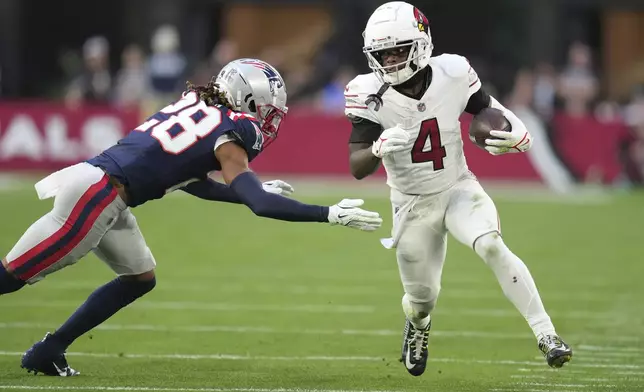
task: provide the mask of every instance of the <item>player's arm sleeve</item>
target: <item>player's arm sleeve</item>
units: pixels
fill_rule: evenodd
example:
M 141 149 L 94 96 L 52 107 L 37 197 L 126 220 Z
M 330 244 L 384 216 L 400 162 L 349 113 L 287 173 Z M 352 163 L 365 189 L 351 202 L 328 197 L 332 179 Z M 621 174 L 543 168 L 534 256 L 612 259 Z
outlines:
M 467 59 L 465 59 L 468 63 L 468 70 L 467 74 L 468 84 L 468 97 L 470 97 L 481 89 L 482 84 L 478 75 Z
M 241 143 L 238 137 L 235 136 L 231 131 L 225 133 L 218 137 L 215 143 L 214 150 L 215 151 L 222 145 L 226 143 L 231 142 L 240 144 Z
M 190 183 L 179 189 L 194 196 L 205 200 L 234 203 L 242 203 L 241 199 L 238 196 L 229 186 L 218 182 L 208 178 L 208 179 Z M 238 138 L 231 132 L 226 132 L 217 138 L 213 152 L 217 151 L 219 147 L 226 143 L 233 143 L 240 144 Z
M 371 144 L 379 139 L 379 137 L 383 130 L 381 125 L 372 121 L 359 117 L 352 116 L 348 116 L 352 124 L 352 131 L 349 139 L 349 143 Z
M 466 107 L 464 111 L 470 114 L 475 115 L 481 112 L 485 108 L 490 107 L 491 103 L 491 96 L 481 87 L 478 91 L 471 95 L 468 101 Z
M 192 195 L 205 200 L 235 203 L 243 203 L 235 191 L 225 184 L 220 183 L 211 179 L 204 180 L 193 182 L 180 189 L 185 192 Z
M 239 204 L 243 203 L 235 191 L 227 185 L 208 178 L 207 179 L 193 182 L 181 188 L 182 191 L 202 199 L 212 201 L 235 203 Z M 218 137 L 215 143 L 214 152 L 221 146 L 226 143 L 234 143 L 243 148 L 245 147 L 243 142 L 238 135 L 231 131 L 229 131 Z
M 344 91 L 345 101 L 345 114 L 352 124 L 352 130 L 349 139 L 349 149 L 350 169 L 354 178 L 359 179 L 363 179 L 376 171 L 380 163 L 380 159 L 374 156 L 371 152 L 371 147 L 374 141 L 378 139 L 383 130 L 379 120 L 373 109 L 366 104 L 367 97 L 372 93 L 376 92 L 378 88 L 370 78 L 370 76 L 360 75 L 348 83 Z
M 463 57 L 460 57 L 467 62 L 467 95 L 468 99 L 466 107 L 464 111 L 471 114 L 476 115 L 485 108 L 490 107 L 490 95 L 482 88 L 482 84 L 478 75 L 467 59 Z
M 216 157 L 221 165 L 223 178 L 237 195 L 242 203 L 249 207 L 255 215 L 279 220 L 297 222 L 328 222 L 329 207 L 305 204 L 279 195 L 266 192 L 257 176 L 248 168 L 248 157 L 246 151 L 241 147 L 232 143 L 225 143 L 215 151 Z
M 217 182 L 209 178 L 191 183 L 179 189 L 194 196 L 205 200 L 234 203 L 243 203 L 236 193 L 228 185 Z M 233 143 L 240 144 L 239 139 L 231 132 L 226 132 L 217 138 L 214 148 L 214 152 L 221 146 L 226 143 Z
M 369 120 L 361 118 L 357 118 L 350 116 L 352 123 L 352 131 L 349 140 L 349 160 L 351 173 L 353 177 L 359 180 L 364 178 L 372 174 L 378 169 L 381 160 L 371 152 L 371 147 L 374 141 L 378 139 L 383 130 L 382 125 Z
M 230 188 L 233 189 L 240 199 L 242 203 L 249 207 L 255 215 L 263 217 L 286 221 L 297 222 L 328 222 L 329 208 L 324 206 L 313 205 L 305 204 L 289 198 L 267 192 L 263 188 L 261 182 L 253 172 L 247 171 L 237 176 L 230 184 Z

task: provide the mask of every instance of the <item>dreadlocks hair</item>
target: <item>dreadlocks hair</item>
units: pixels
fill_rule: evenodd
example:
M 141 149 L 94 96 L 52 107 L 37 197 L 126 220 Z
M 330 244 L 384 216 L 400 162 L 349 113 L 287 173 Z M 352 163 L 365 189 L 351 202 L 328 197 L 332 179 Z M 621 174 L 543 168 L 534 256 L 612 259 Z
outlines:
M 232 110 L 235 108 L 232 103 L 228 101 L 224 92 L 220 90 L 219 84 L 212 80 L 207 84 L 206 85 L 194 86 L 190 81 L 186 82 L 188 91 L 193 91 L 198 94 L 199 99 L 206 103 L 209 106 L 222 105 Z

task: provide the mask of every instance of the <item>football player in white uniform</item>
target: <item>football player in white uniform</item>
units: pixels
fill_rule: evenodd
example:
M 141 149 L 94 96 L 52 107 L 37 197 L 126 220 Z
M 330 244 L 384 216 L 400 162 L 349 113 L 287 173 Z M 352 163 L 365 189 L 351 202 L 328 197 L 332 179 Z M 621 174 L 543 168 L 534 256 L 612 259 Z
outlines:
M 504 243 L 494 203 L 468 168 L 464 155 L 459 118 L 464 111 L 475 115 L 487 107 L 500 109 L 511 125 L 512 131 L 492 131 L 495 140 L 488 139 L 486 149 L 493 155 L 524 152 L 530 148 L 532 139 L 522 121 L 482 89 L 478 76 L 464 57 L 448 54 L 431 57 L 433 47 L 427 19 L 417 8 L 405 2 L 395 1 L 380 6 L 369 19 L 364 34 L 364 51 L 373 73 L 358 76 L 346 86 L 346 113 L 354 125 L 349 141 L 351 170 L 354 178 L 361 179 L 373 173 L 382 161 L 386 170 L 394 217 L 392 238 L 381 240 L 386 248 L 395 248 L 401 278 L 405 293 L 401 302 L 406 320 L 401 360 L 410 374 L 417 376 L 424 372 L 427 360 L 431 313 L 435 306 L 441 286 L 441 276 L 446 254 L 447 232 L 451 233 L 458 241 L 472 248 L 494 272 L 506 296 L 529 323 L 538 341 L 538 347 L 551 367 L 560 367 L 572 358 L 572 350 L 557 334 L 541 300 L 534 281 L 526 265 Z

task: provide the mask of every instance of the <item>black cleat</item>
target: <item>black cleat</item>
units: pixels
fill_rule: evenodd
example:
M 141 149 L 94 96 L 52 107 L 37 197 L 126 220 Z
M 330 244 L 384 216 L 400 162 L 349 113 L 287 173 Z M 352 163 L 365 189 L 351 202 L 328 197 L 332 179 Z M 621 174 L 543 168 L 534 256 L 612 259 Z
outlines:
M 539 340 L 538 345 L 539 349 L 543 354 L 549 366 L 555 368 L 561 368 L 566 363 L 570 361 L 573 355 L 571 347 L 566 344 L 558 335 L 545 335 Z
M 402 353 L 400 361 L 402 362 L 409 373 L 414 376 L 419 376 L 423 374 L 425 370 L 428 357 L 428 346 L 429 332 L 431 328 L 431 320 L 426 328 L 421 330 L 414 327 L 412 323 L 408 320 L 406 321 L 403 338 Z
M 29 372 L 36 374 L 41 373 L 48 376 L 53 376 L 68 377 L 80 375 L 80 373 L 69 366 L 65 356 L 65 352 L 58 343 L 53 340 L 51 334 L 47 333 L 42 341 L 36 343 L 29 349 L 25 353 L 22 357 L 21 366 Z

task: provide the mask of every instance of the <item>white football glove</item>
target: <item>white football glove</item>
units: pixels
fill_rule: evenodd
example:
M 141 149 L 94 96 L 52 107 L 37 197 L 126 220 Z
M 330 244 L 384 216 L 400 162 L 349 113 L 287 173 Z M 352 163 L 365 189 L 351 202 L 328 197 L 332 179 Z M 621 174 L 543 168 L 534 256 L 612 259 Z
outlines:
M 501 155 L 507 153 L 511 153 L 524 152 L 531 148 L 532 141 L 532 137 L 528 131 L 514 131 L 509 132 L 505 131 L 491 130 L 490 135 L 500 139 L 486 139 L 486 145 L 485 149 L 492 155 Z
M 281 180 L 270 180 L 272 181 L 267 181 L 262 184 L 264 190 L 269 193 L 276 194 L 284 196 L 289 196 L 294 192 L 294 188 L 289 184 Z
M 532 137 L 527 130 L 525 124 L 510 110 L 506 108 L 491 96 L 490 107 L 501 110 L 511 126 L 511 132 L 496 130 L 491 130 L 489 135 L 499 139 L 486 139 L 486 145 L 485 149 L 492 155 L 499 155 L 507 153 L 511 153 L 524 152 L 530 149 L 532 142 Z
M 382 219 L 378 213 L 356 208 L 364 204 L 364 201 L 360 199 L 344 199 L 336 204 L 329 207 L 329 211 L 328 220 L 331 225 L 342 225 L 364 231 L 374 231 L 382 225 Z
M 373 155 L 379 158 L 383 158 L 384 156 L 410 148 L 410 134 L 399 125 L 394 126 L 396 127 L 389 128 L 383 131 L 378 140 L 373 143 L 372 150 Z

